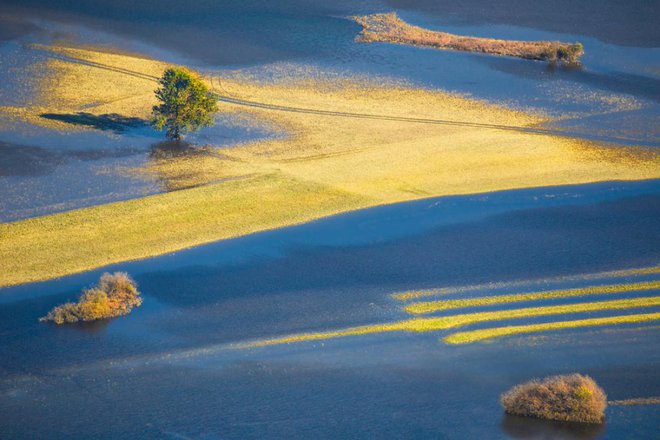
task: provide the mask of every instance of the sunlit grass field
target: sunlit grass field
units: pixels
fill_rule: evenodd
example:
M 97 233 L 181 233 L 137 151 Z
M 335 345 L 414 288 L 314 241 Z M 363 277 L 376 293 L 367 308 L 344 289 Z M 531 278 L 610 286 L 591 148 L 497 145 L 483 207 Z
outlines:
M 355 209 L 438 196 L 480 193 L 510 189 L 621 180 L 660 178 L 657 153 L 646 148 L 614 148 L 592 142 L 530 131 L 549 120 L 541 115 L 524 112 L 452 94 L 389 83 L 382 85 L 363 78 L 332 82 L 319 81 L 259 82 L 241 77 L 240 72 L 223 79 L 217 93 L 233 99 L 220 102 L 221 113 L 244 118 L 261 127 L 272 127 L 279 136 L 222 149 L 222 154 L 203 154 L 154 159 L 145 165 L 121 172 L 164 183 L 167 193 L 14 222 L 0 225 L 0 287 L 45 280 L 128 260 L 146 258 L 218 240 L 299 223 Z M 94 115 L 112 114 L 147 119 L 153 100 L 154 80 L 166 66 L 162 62 L 128 55 L 62 47 L 42 48 L 56 56 L 40 67 L 48 74 L 40 80 L 33 106 L 0 109 L 18 119 L 65 132 L 91 129 L 39 117 L 44 111 L 68 114 L 84 111 Z M 212 87 L 220 83 L 209 78 Z

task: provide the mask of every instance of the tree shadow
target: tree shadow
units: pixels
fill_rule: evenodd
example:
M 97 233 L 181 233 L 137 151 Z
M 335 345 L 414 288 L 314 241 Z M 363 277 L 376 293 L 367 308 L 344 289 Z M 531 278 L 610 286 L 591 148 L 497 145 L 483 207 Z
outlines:
M 67 114 L 45 113 L 39 115 L 43 118 L 71 124 L 84 126 L 106 131 L 112 131 L 116 133 L 122 133 L 133 128 L 141 128 L 147 126 L 147 122 L 143 119 L 135 117 L 127 117 L 115 113 L 96 115 L 85 112 L 79 112 L 74 114 Z
M 605 432 L 605 424 L 572 423 L 544 420 L 507 414 L 502 418 L 501 427 L 502 431 L 513 438 L 523 440 L 541 440 L 550 439 L 573 440 L 593 440 L 598 438 Z

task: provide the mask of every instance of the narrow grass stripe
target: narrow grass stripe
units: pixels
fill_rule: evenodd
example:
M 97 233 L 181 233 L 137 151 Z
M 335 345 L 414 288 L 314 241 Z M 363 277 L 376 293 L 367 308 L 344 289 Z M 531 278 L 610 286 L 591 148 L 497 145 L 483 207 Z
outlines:
M 574 328 L 644 322 L 660 320 L 660 313 L 651 313 L 647 314 L 639 314 L 577 320 L 525 325 L 490 328 L 468 331 L 454 333 L 444 338 L 443 341 L 449 344 L 465 344 L 488 339 L 518 334 L 531 333 Z
M 316 332 L 296 334 L 277 338 L 262 340 L 236 345 L 236 348 L 254 347 L 297 342 L 321 340 L 349 336 L 401 331 L 412 332 L 423 332 L 449 329 L 476 323 L 483 322 L 551 315 L 646 307 L 660 306 L 660 296 L 651 297 L 604 301 L 564 305 L 505 310 L 465 314 L 441 317 L 423 318 L 416 318 L 390 323 L 376 324 L 323 332 Z
M 660 405 L 660 396 L 655 396 L 653 397 L 647 397 L 635 398 L 620 400 L 608 401 L 608 405 L 619 405 L 623 406 L 642 405 Z
M 409 291 L 391 295 L 395 300 L 406 301 L 421 298 L 489 289 L 498 289 L 513 288 L 536 285 L 544 285 L 549 283 L 562 282 L 585 281 L 613 278 L 660 274 L 660 266 L 652 266 L 646 267 L 602 272 L 583 274 L 572 276 L 565 276 L 526 280 L 520 280 L 505 282 L 494 282 L 463 286 L 457 286 L 417 291 Z
M 650 281 L 637 283 L 594 286 L 579 288 L 557 290 L 542 292 L 534 292 L 474 298 L 445 300 L 413 303 L 404 307 L 405 311 L 412 314 L 419 314 L 430 313 L 438 311 L 459 308 L 479 306 L 484 306 L 517 302 L 561 298 L 566 298 L 589 295 L 602 294 L 611 294 L 638 291 L 652 290 L 660 288 L 660 281 Z

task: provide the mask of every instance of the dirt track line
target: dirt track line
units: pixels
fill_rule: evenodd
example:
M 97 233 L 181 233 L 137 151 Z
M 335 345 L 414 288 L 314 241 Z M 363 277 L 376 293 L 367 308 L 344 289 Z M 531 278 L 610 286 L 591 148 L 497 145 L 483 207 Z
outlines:
M 417 118 L 396 116 L 345 112 L 270 104 L 260 102 L 234 98 L 212 91 L 213 96 L 220 101 L 236 105 L 280 111 L 339 117 L 344 117 L 428 124 L 501 130 L 543 135 L 589 139 L 626 144 L 639 144 L 639 140 L 614 137 L 593 136 L 587 137 L 578 133 L 574 133 L 558 130 L 496 124 L 490 124 L 473 122 L 437 119 Z M 160 78 L 156 76 L 96 62 L 59 54 L 49 54 L 53 58 L 128 75 L 149 81 L 158 82 Z

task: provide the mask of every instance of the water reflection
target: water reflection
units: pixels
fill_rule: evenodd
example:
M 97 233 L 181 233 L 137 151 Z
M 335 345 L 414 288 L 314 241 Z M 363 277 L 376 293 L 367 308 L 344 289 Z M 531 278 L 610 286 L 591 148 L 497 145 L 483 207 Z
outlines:
M 159 160 L 177 158 L 191 156 L 202 153 L 203 149 L 191 143 L 181 140 L 169 140 L 155 143 L 150 146 L 148 155 L 150 159 Z
M 602 73 L 585 70 L 582 66 L 561 66 L 549 64 L 534 63 L 501 57 L 483 57 L 478 59 L 495 70 L 516 76 L 524 79 L 540 81 L 550 79 L 557 80 L 562 79 L 584 84 L 593 88 L 612 93 L 620 93 L 654 101 L 660 101 L 660 80 L 641 75 L 622 72 Z
M 605 424 L 590 424 L 559 422 L 505 414 L 500 425 L 503 432 L 515 439 L 526 440 L 591 440 L 600 438 L 605 431 Z
M 61 155 L 44 148 L 32 146 L 20 146 L 0 141 L 0 155 L 2 159 L 0 162 L 0 177 L 9 176 L 39 176 L 49 174 L 57 165 L 62 163 L 63 159 Z
M 657 2 L 642 0 L 612 1 L 592 0 L 574 1 L 570 0 L 540 1 L 518 0 L 474 0 L 467 2 L 459 2 L 448 0 L 385 0 L 392 8 L 414 9 L 462 24 L 468 23 L 473 24 L 493 23 L 528 27 L 564 33 L 575 33 L 578 29 L 580 34 L 593 36 L 601 40 L 617 44 L 644 47 L 657 47 L 660 43 L 660 29 L 657 25 Z
M 65 329 L 71 331 L 75 331 L 80 333 L 89 334 L 97 334 L 101 332 L 106 329 L 111 321 L 111 319 L 102 319 L 93 321 L 72 323 L 60 325 L 49 323 L 48 325 Z

